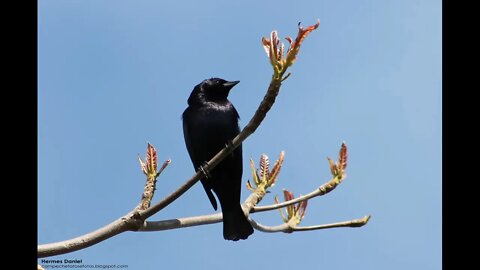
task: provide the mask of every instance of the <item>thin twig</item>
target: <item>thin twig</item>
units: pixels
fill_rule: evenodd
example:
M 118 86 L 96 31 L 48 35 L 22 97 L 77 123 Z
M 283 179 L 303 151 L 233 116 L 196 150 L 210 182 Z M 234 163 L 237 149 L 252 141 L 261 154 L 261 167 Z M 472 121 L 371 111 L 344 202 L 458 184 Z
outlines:
M 203 177 L 203 172 L 196 172 L 196 174 L 180 187 L 162 200 L 145 210 L 135 209 L 131 212 L 123 217 L 95 231 L 73 239 L 49 244 L 39 245 L 37 253 L 38 257 L 44 257 L 58 255 L 67 253 L 91 246 L 125 231 L 135 231 L 143 227 L 146 219 L 150 217 L 170 204 L 178 198 Z M 262 122 L 273 105 L 281 87 L 283 75 L 287 69 L 294 61 L 300 47 L 301 42 L 309 32 L 317 28 L 319 23 L 317 25 L 310 27 L 305 30 L 299 27 L 298 41 L 293 51 L 288 53 L 291 61 L 280 72 L 276 72 L 278 67 L 274 65 L 274 75 L 271 80 L 267 91 L 263 99 L 251 120 L 239 134 L 233 139 L 232 144 L 223 149 L 213 157 L 203 169 L 207 171 L 211 171 L 229 154 L 251 135 L 255 132 L 258 127 Z M 247 215 L 265 194 L 252 193 L 244 206 L 244 210 Z
M 328 229 L 332 228 L 349 227 L 355 228 L 356 227 L 361 227 L 367 224 L 369 221 L 371 217 L 369 214 L 368 216 L 364 216 L 363 218 L 346 221 L 334 223 L 318 225 L 310 226 L 298 226 L 293 229 L 295 231 L 306 231 L 313 230 Z
M 335 177 L 329 181 L 310 193 L 288 201 L 283 202 L 278 204 L 274 204 L 265 206 L 256 206 L 252 209 L 250 213 L 254 213 L 259 212 L 268 211 L 285 207 L 303 201 L 307 200 L 311 198 L 324 195 L 330 192 L 336 188 L 344 179 L 340 180 L 339 180 Z
M 242 205 L 245 213 L 254 213 L 274 210 L 285 207 L 289 205 L 304 201 L 314 197 L 323 195 L 333 190 L 341 181 L 338 181 L 335 177 L 328 182 L 324 184 L 312 192 L 308 194 L 286 202 L 265 206 L 258 207 L 257 204 L 262 200 L 266 193 L 262 192 L 258 188 L 246 199 Z M 175 229 L 179 228 L 218 223 L 222 221 L 222 213 L 217 213 L 215 214 L 205 215 L 193 217 L 188 217 L 168 220 L 156 221 L 150 221 L 144 222 L 142 226 L 138 231 L 155 231 Z M 294 231 L 287 223 L 272 227 L 263 225 L 250 218 L 249 219 L 253 227 L 261 231 L 268 232 L 281 232 L 302 231 L 324 229 L 338 227 L 359 227 L 365 225 L 370 217 L 371 216 L 367 216 L 362 219 L 357 219 L 349 221 L 312 226 L 296 226 Z
M 347 227 L 361 227 L 367 224 L 370 218 L 370 214 L 360 219 L 356 219 L 347 221 L 319 225 L 309 226 L 290 226 L 287 222 L 280 225 L 274 226 L 269 226 L 263 225 L 259 223 L 252 219 L 249 219 L 253 227 L 258 230 L 264 232 L 268 233 L 272 233 L 281 232 L 290 233 L 298 231 L 306 231 L 326 229 L 334 228 Z

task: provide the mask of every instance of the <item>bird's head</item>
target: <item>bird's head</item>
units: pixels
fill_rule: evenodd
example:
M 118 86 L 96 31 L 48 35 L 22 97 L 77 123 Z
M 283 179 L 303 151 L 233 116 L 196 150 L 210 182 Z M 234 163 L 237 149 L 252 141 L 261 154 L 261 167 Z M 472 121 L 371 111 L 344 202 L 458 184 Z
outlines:
M 196 85 L 190 96 L 188 100 L 189 104 L 200 101 L 209 102 L 219 102 L 226 101 L 230 91 L 235 85 L 239 83 L 239 81 L 227 81 L 223 79 L 219 78 L 211 78 L 203 81 L 200 84 Z

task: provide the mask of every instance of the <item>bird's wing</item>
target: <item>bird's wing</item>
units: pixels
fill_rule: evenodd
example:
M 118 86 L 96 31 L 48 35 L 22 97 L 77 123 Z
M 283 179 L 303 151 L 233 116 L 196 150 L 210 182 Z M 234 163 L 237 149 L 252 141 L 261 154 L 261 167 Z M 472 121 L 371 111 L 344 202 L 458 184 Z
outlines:
M 201 166 L 203 161 L 199 161 L 198 157 L 199 156 L 194 153 L 196 152 L 191 143 L 192 139 L 193 138 L 191 137 L 196 135 L 190 133 L 189 127 L 187 123 L 188 121 L 185 120 L 185 117 L 189 117 L 188 111 L 184 111 L 186 112 L 183 114 L 184 121 L 183 119 L 183 127 L 184 137 L 187 149 L 193 164 L 194 164 L 195 170 L 198 170 L 200 166 Z M 209 187 L 204 179 L 201 179 L 201 182 L 204 189 L 215 211 L 218 207 L 217 202 L 214 196 L 210 187 Z

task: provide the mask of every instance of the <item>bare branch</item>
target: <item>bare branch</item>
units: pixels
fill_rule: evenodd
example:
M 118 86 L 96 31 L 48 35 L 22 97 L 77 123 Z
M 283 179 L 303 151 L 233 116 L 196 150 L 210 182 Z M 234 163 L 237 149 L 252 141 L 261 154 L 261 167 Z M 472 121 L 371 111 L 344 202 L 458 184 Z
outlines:
M 128 227 L 123 219 L 119 219 L 108 225 L 95 231 L 73 239 L 55 243 L 39 245 L 37 253 L 39 258 L 44 257 L 58 255 L 71 252 L 91 246 L 125 231 L 131 230 L 135 231 L 142 226 L 134 227 Z M 272 78 L 270 85 L 265 96 L 255 114 L 239 135 L 234 138 L 231 147 L 226 147 L 213 157 L 204 168 L 206 170 L 211 170 L 217 166 L 224 158 L 252 134 L 253 134 L 264 119 L 267 113 L 271 108 L 279 91 L 281 84 L 280 80 Z M 135 219 L 143 221 L 164 208 L 174 201 L 184 193 L 203 177 L 203 173 L 199 171 L 180 187 L 172 193 L 146 210 L 138 211 Z M 137 224 L 138 221 L 130 223 Z
M 58 255 L 75 251 L 86 248 L 116 235 L 132 229 L 140 225 L 134 223 L 139 219 L 134 217 L 135 212 L 131 212 L 123 217 L 118 219 L 111 223 L 101 228 L 94 231 L 78 237 L 69 240 L 47 244 L 39 245 L 37 249 L 37 254 L 39 258 Z
M 39 258 L 63 254 L 71 252 L 91 246 L 125 231 L 135 231 L 143 227 L 146 219 L 150 217 L 170 204 L 183 194 L 203 177 L 203 173 L 199 171 L 185 183 L 176 190 L 162 200 L 145 210 L 135 209 L 130 213 L 119 219 L 97 230 L 79 237 L 65 241 L 41 245 L 38 246 L 37 254 Z M 235 149 L 252 134 L 253 134 L 262 122 L 273 105 L 281 87 L 283 75 L 289 66 L 279 67 L 274 65 L 274 73 L 267 91 L 263 99 L 251 120 L 237 136 L 233 139 L 232 144 L 227 146 L 214 156 L 203 169 L 207 171 L 214 169 L 223 159 Z M 244 211 L 247 213 L 262 199 L 265 194 L 252 193 L 249 197 L 244 205 Z M 143 169 L 148 164 L 140 162 Z M 303 37 L 307 36 L 304 32 Z
M 245 201 L 242 206 L 246 214 L 251 213 L 269 211 L 281 208 L 319 196 L 326 194 L 335 188 L 338 183 L 335 178 L 324 184 L 314 191 L 308 194 L 292 200 L 282 203 L 266 206 L 257 207 L 256 205 L 261 201 L 266 194 L 262 188 L 257 188 Z M 144 232 L 167 230 L 195 226 L 218 223 L 222 221 L 222 214 L 220 213 L 191 217 L 187 217 L 168 220 L 156 221 L 147 221 L 137 230 Z M 370 218 L 370 216 L 365 216 L 364 218 L 341 222 L 312 226 L 295 226 L 295 224 L 290 225 L 286 223 L 276 226 L 269 226 L 263 225 L 250 218 L 248 218 L 253 227 L 262 232 L 288 232 L 314 230 L 342 227 L 360 227 L 366 224 Z
M 275 226 L 266 226 L 259 223 L 252 219 L 249 219 L 250 222 L 255 229 L 262 232 L 271 233 L 283 232 L 290 233 L 292 229 L 291 228 L 287 223 L 285 223 Z
M 141 232 L 147 232 L 167 230 L 196 226 L 218 223 L 223 221 L 222 213 L 218 213 L 214 214 L 198 216 L 181 218 L 167 220 L 157 221 L 145 221 L 143 225 L 136 231 Z
M 346 221 L 334 223 L 320 225 L 310 226 L 299 226 L 294 228 L 294 231 L 306 231 L 313 230 L 326 229 L 344 227 L 361 227 L 365 225 L 370 221 L 371 215 L 367 215 L 369 216 L 364 216 L 363 218 Z
M 340 180 L 336 177 L 333 177 L 329 182 L 325 183 L 311 193 L 307 194 L 291 200 L 276 204 L 269 205 L 265 206 L 257 206 L 252 209 L 251 212 L 252 213 L 267 211 L 271 211 L 270 210 L 282 208 L 300 202 L 310 199 L 314 197 L 325 195 L 333 190 L 342 182 L 344 178 Z
M 371 216 L 369 215 L 360 219 L 356 219 L 347 221 L 319 225 L 309 226 L 292 226 L 288 223 L 284 223 L 280 225 L 274 226 L 269 226 L 263 225 L 257 222 L 250 218 L 249 220 L 253 227 L 258 230 L 263 232 L 270 233 L 281 232 L 290 233 L 300 231 L 305 231 L 327 229 L 333 228 L 348 227 L 361 227 L 367 224 Z
M 204 225 L 217 223 L 221 222 L 223 219 L 222 213 L 216 213 L 214 214 L 206 215 L 173 219 L 168 220 L 156 221 L 145 221 L 142 225 L 137 231 L 142 232 L 160 231 L 165 230 L 175 229 L 194 226 Z M 242 205 L 245 214 L 248 216 L 249 211 L 264 197 L 266 193 L 261 189 L 257 188 L 245 201 Z
M 145 221 L 138 226 L 134 226 L 137 232 L 151 232 L 175 229 L 212 224 L 222 222 L 222 212 L 213 214 L 156 221 Z M 344 227 L 360 227 L 368 223 L 370 215 L 361 219 L 311 226 L 297 226 L 295 222 L 290 222 L 275 226 L 269 226 L 261 224 L 249 217 L 249 220 L 253 227 L 260 231 L 269 233 L 280 232 L 291 233 L 297 231 L 305 231 Z M 332 179 L 314 191 L 304 196 L 279 204 L 262 207 L 255 212 L 269 211 L 307 200 L 310 198 L 325 194 L 333 189 L 337 179 Z M 256 205 L 261 201 L 266 194 L 263 188 L 259 187 L 246 199 L 242 206 L 246 215 L 250 212 L 253 213 Z M 74 246 L 75 250 L 87 247 L 102 241 L 94 235 L 101 234 L 102 229 L 78 238 L 84 239 L 91 238 L 89 246 Z M 115 222 L 127 222 L 134 219 L 125 217 Z M 124 231 L 112 232 L 112 236 Z M 61 243 L 67 244 L 66 241 Z

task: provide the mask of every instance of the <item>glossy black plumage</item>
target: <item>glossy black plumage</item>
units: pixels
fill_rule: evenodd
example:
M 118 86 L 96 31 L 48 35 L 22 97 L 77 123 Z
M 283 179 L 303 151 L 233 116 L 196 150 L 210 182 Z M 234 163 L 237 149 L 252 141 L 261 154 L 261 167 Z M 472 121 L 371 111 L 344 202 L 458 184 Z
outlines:
M 210 78 L 195 86 L 188 100 L 188 106 L 182 115 L 184 136 L 187 149 L 195 169 L 196 170 L 216 154 L 240 132 L 238 123 L 239 115 L 233 105 L 227 98 L 230 91 L 239 81 L 228 82 L 218 78 Z M 253 229 L 242 211 L 240 204 L 242 169 L 242 146 L 240 145 L 209 173 L 209 177 L 200 180 L 213 207 L 217 210 L 217 203 L 212 191 L 216 194 L 220 202 L 223 215 L 223 235 L 226 240 L 234 240 L 245 239 L 253 233 Z

